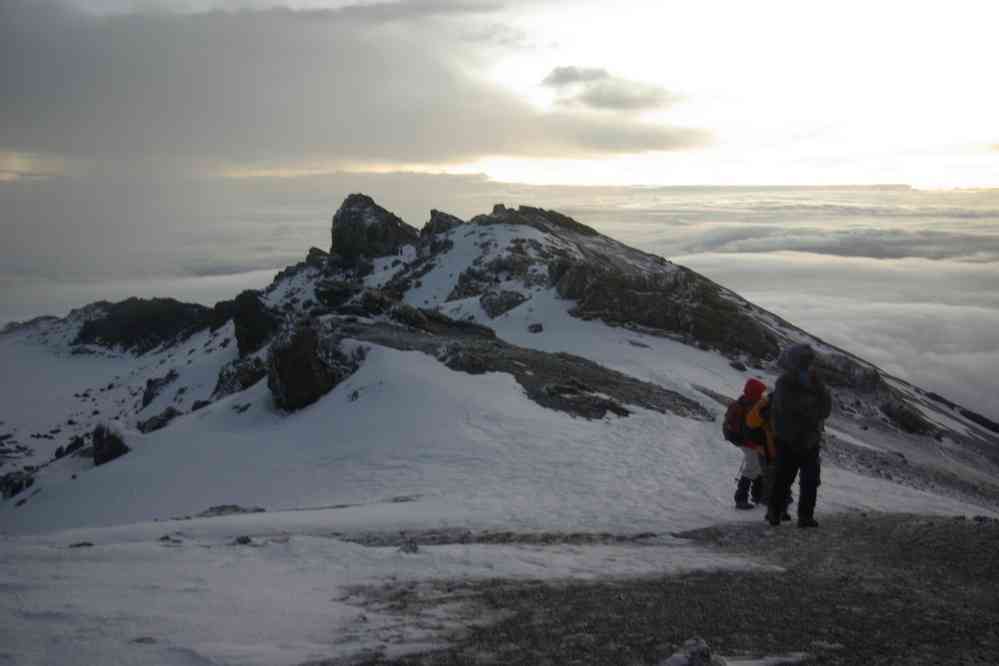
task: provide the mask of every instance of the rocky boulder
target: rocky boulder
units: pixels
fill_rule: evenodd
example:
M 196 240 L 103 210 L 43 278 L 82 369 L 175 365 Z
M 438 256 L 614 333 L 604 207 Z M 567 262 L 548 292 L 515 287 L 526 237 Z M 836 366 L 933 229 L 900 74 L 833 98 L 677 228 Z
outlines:
M 173 420 L 182 414 L 175 407 L 171 406 L 160 413 L 146 420 L 137 423 L 137 427 L 141 433 L 149 433 L 164 428 Z
M 94 465 L 99 466 L 112 461 L 128 453 L 130 449 L 125 443 L 121 435 L 106 425 L 100 424 L 94 430 L 92 434 Z
M 277 330 L 280 324 L 280 317 L 270 312 L 260 299 L 258 293 L 252 290 L 246 290 L 238 295 L 234 302 L 234 325 L 239 355 L 243 357 L 260 349 L 273 335 Z
M 349 265 L 356 264 L 361 257 L 373 258 L 396 254 L 403 245 L 416 245 L 420 237 L 419 232 L 392 213 L 377 205 L 371 197 L 361 194 L 350 194 L 333 217 L 331 254 L 335 253 Z
M 315 402 L 354 372 L 359 365 L 361 359 L 351 359 L 341 352 L 331 330 L 316 320 L 301 322 L 274 341 L 269 352 L 267 382 L 277 406 L 290 411 L 298 410 Z

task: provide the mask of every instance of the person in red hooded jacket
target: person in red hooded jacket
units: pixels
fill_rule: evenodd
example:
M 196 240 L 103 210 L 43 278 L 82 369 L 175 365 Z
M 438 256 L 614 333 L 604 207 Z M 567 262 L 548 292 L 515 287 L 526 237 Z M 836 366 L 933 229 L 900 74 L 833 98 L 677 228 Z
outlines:
M 751 377 L 745 384 L 742 396 L 731 406 L 726 416 L 726 437 L 731 441 L 735 440 L 743 454 L 743 461 L 741 466 L 734 498 L 737 509 L 751 509 L 756 506 L 749 501 L 751 488 L 754 492 L 754 498 L 758 499 L 763 481 L 763 470 L 761 464 L 766 444 L 765 432 L 759 428 L 752 428 L 746 423 L 746 418 L 754 407 L 764 396 L 767 386 L 761 381 Z M 738 423 L 730 423 L 733 419 Z

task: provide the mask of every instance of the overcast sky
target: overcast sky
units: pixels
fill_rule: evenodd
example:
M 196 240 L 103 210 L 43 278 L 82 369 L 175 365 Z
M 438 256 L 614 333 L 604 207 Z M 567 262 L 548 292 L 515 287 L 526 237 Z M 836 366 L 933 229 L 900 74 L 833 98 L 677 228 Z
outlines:
M 338 170 L 414 169 L 485 174 L 493 179 L 540 183 L 613 184 L 905 183 L 933 187 L 999 185 L 999 87 L 993 84 L 999 48 L 994 32 L 999 12 L 995 3 L 957 0 L 934 2 L 721 2 L 485 0 L 402 0 L 390 2 L 242 0 L 0 0 L 0 177 L 8 179 L 73 171 L 145 168 L 197 175 L 282 176 Z

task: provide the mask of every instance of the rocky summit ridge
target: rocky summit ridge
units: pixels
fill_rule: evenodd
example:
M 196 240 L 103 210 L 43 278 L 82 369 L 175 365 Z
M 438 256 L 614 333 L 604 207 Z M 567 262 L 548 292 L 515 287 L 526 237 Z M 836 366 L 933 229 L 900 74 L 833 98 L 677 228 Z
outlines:
M 290 413 L 315 403 L 363 366 L 368 345 L 429 354 L 454 371 L 473 374 L 504 373 L 512 376 L 533 402 L 584 419 L 628 418 L 635 410 L 648 410 L 704 422 L 714 420 L 730 396 L 685 377 L 639 378 L 590 358 L 585 344 L 551 339 L 540 314 L 561 307 L 580 325 L 619 332 L 620 343 L 648 347 L 629 333 L 668 339 L 703 353 L 722 355 L 734 374 L 776 374 L 776 359 L 785 345 L 806 341 L 817 348 L 821 367 L 835 394 L 833 424 L 848 424 L 851 432 L 873 432 L 896 444 L 891 451 L 877 450 L 830 430 L 830 458 L 848 469 L 924 488 L 944 488 L 981 504 L 999 507 L 999 426 L 987 418 L 888 375 L 866 361 L 827 344 L 694 271 L 620 243 L 561 213 L 536 207 L 496 205 L 491 212 L 465 220 L 434 209 L 422 230 L 411 226 L 364 194 L 350 194 L 332 218 L 330 251 L 312 247 L 303 261 L 282 271 L 265 291 L 246 291 L 211 308 L 162 299 L 94 303 L 62 319 L 44 318 L 4 329 L 3 336 L 19 336 L 66 354 L 141 359 L 126 375 L 78 394 L 79 403 L 68 414 L 55 414 L 50 428 L 31 434 L 56 446 L 50 458 L 11 471 L 18 459 L 31 459 L 24 432 L 0 432 L 3 496 L 26 502 L 35 474 L 69 455 L 97 463 L 96 428 L 128 441 L 130 431 L 151 432 L 171 427 L 172 421 L 266 382 L 276 407 Z M 942 447 L 949 460 L 979 472 L 969 477 L 933 460 Z M 128 454 L 124 442 L 117 455 Z

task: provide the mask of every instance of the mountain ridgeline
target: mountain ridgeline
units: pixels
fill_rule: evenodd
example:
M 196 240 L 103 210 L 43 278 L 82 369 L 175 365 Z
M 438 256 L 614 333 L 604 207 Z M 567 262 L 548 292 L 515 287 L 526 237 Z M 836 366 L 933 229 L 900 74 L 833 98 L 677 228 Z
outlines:
M 690 269 L 627 246 L 553 210 L 524 206 L 514 209 L 500 205 L 467 221 L 435 209 L 421 230 L 411 226 L 364 194 L 351 194 L 333 216 L 329 251 L 311 247 L 304 261 L 281 271 L 266 290 L 243 292 L 210 308 L 165 298 L 93 303 L 62 319 L 44 318 L 5 329 L 4 336 L 21 335 L 70 354 L 148 359 L 126 376 L 75 396 L 88 408 L 72 411 L 51 429 L 74 444 L 71 454 L 61 445 L 52 460 L 20 470 L 4 487 L 7 497 L 24 491 L 27 477 L 64 456 L 95 456 L 94 429 L 107 424 L 120 431 L 156 432 L 180 418 L 266 382 L 275 406 L 289 414 L 312 405 L 363 367 L 370 345 L 429 354 L 454 371 L 471 374 L 504 373 L 513 377 L 531 402 L 584 420 L 624 418 L 641 409 L 706 423 L 716 419 L 728 396 L 692 377 L 637 377 L 592 357 L 586 343 L 545 328 L 543 313 L 558 310 L 589 336 L 617 335 L 615 344 L 632 346 L 637 354 L 650 347 L 637 337 L 666 338 L 698 353 L 724 357 L 733 385 L 751 374 L 773 378 L 780 350 L 791 343 L 808 342 L 816 348 L 821 371 L 835 393 L 833 422 L 900 442 L 896 451 L 884 451 L 829 433 L 831 458 L 851 470 L 921 487 L 946 487 L 980 503 L 999 506 L 999 489 L 990 480 L 999 468 L 999 426 L 986 417 L 892 377 L 846 351 L 831 346 Z M 971 481 L 930 458 L 946 445 L 947 459 L 988 473 Z M 39 437 L 56 442 L 55 433 Z M 248 408 L 236 400 L 233 410 Z

